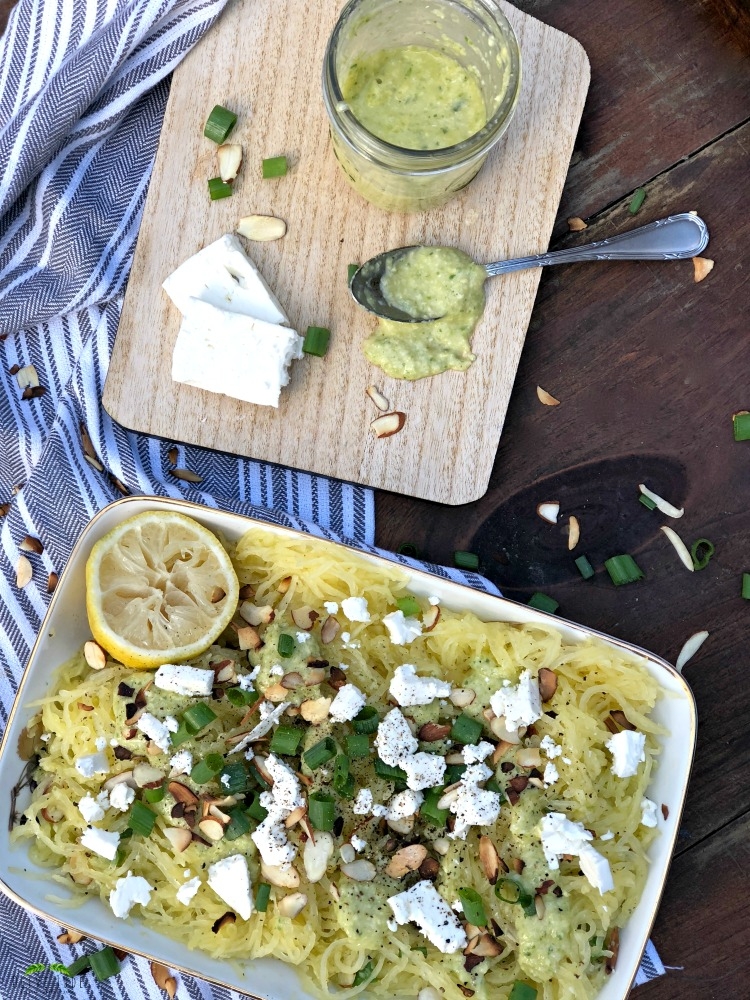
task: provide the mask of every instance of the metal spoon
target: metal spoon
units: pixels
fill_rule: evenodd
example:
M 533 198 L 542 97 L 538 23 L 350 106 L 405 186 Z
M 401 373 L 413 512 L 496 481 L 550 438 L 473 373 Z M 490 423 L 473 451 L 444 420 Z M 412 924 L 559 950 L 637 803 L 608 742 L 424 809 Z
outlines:
M 709 235 L 705 221 L 690 212 L 665 218 L 605 240 L 557 251 L 492 263 L 484 264 L 488 277 L 528 268 L 555 264 L 610 260 L 662 260 L 683 259 L 696 256 L 707 246 Z M 381 317 L 402 322 L 427 322 L 441 317 L 417 318 L 388 302 L 381 291 L 380 283 L 389 261 L 394 261 L 417 247 L 409 246 L 381 253 L 364 263 L 353 276 L 350 286 L 352 296 L 367 310 Z

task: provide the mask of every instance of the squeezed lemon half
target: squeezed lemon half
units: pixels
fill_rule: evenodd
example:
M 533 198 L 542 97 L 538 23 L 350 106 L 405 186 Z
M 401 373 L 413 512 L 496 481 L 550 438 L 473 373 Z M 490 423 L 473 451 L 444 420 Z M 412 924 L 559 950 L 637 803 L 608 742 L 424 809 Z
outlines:
M 128 667 L 153 668 L 167 662 L 180 662 L 193 658 L 206 650 L 229 624 L 238 603 L 239 583 L 228 554 L 216 536 L 190 517 L 172 511 L 146 511 L 124 521 L 95 544 L 86 565 L 86 609 L 93 637 L 112 657 Z

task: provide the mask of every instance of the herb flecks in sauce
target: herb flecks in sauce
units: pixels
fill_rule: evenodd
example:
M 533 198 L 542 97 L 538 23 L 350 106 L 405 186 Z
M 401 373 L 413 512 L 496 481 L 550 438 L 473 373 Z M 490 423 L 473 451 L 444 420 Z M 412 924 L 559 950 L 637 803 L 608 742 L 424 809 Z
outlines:
M 381 282 L 381 290 L 388 301 L 416 317 L 441 316 L 434 321 L 418 323 L 403 323 L 381 319 L 377 328 L 364 344 L 363 349 L 368 360 L 392 377 L 413 380 L 437 374 L 450 369 L 465 371 L 475 359 L 470 346 L 470 339 L 483 311 L 485 300 L 484 292 L 485 270 L 460 250 L 438 247 L 416 247 L 413 251 L 399 258 L 386 272 Z

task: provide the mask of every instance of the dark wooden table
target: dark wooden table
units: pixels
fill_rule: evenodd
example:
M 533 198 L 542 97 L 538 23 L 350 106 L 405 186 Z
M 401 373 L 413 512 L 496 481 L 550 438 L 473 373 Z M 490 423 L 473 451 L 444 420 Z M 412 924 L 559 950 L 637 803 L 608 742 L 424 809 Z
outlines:
M 663 961 L 678 968 L 637 991 L 642 1000 L 701 1000 L 750 997 L 750 684 L 750 602 L 740 599 L 741 573 L 750 570 L 750 443 L 733 442 L 732 413 L 750 406 L 750 0 L 516 0 L 519 7 L 581 40 L 592 62 L 592 84 L 553 240 L 553 248 L 607 236 L 669 214 L 696 209 L 709 224 L 714 272 L 696 285 L 691 263 L 582 265 L 544 272 L 488 493 L 474 504 L 453 508 L 384 493 L 377 494 L 378 544 L 394 549 L 406 540 L 417 543 L 426 559 L 449 564 L 456 548 L 478 552 L 484 573 L 514 600 L 525 601 L 537 590 L 556 598 L 562 616 L 647 647 L 673 661 L 687 637 L 705 628 L 710 638 L 684 670 L 698 703 L 699 731 L 695 765 L 675 858 L 652 936 Z M 658 527 L 665 521 L 637 502 L 637 484 L 643 481 L 686 510 L 675 526 L 688 542 L 706 536 L 717 549 L 707 569 L 689 574 Z M 535 513 L 538 501 L 558 500 L 565 515 L 576 514 L 582 526 L 579 547 L 597 568 L 595 579 L 584 582 L 573 565 L 562 526 L 546 526 Z M 645 573 L 643 582 L 615 589 L 602 568 L 603 559 L 620 552 L 631 552 Z M 634 220 L 627 210 L 633 192 L 643 185 L 648 197 Z M 536 399 L 537 384 L 556 395 L 561 405 L 547 408 Z M 589 224 L 585 233 L 569 234 L 565 219 L 578 215 Z M 0 0 L 0 31 L 12 3 Z

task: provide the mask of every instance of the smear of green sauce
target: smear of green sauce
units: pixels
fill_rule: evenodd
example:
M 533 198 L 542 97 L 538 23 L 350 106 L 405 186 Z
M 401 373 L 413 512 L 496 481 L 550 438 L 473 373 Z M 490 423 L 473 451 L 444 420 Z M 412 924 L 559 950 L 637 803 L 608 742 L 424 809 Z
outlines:
M 484 289 L 486 271 L 460 250 L 437 247 L 418 247 L 398 259 L 386 272 L 381 281 L 381 290 L 388 301 L 416 317 L 441 316 L 436 320 L 419 323 L 401 323 L 380 318 L 378 327 L 364 343 L 363 350 L 368 360 L 393 378 L 413 380 L 438 374 L 449 369 L 464 371 L 475 359 L 470 344 L 470 338 L 483 312 L 485 302 Z

